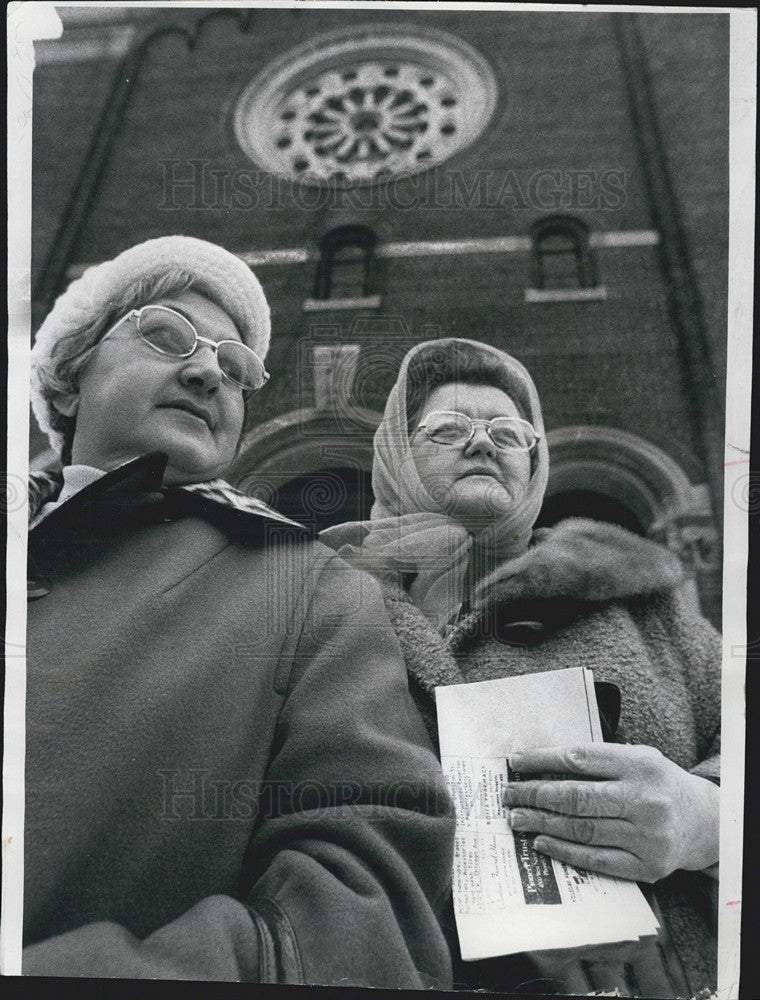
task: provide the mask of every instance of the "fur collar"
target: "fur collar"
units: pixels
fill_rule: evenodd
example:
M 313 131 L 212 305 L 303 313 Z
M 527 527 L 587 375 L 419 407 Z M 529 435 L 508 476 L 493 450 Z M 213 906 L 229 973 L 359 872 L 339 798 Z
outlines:
M 502 565 L 484 583 L 479 607 L 525 600 L 553 600 L 563 598 L 589 602 L 604 602 L 672 590 L 684 581 L 685 571 L 678 557 L 665 547 L 609 523 L 571 517 L 553 528 L 536 530 L 534 544 L 520 557 Z
M 471 641 L 477 641 L 483 619 L 495 606 L 510 605 L 498 619 L 501 641 L 519 646 L 540 642 L 546 630 L 583 613 L 578 604 L 596 605 L 675 589 L 686 576 L 679 558 L 662 546 L 609 523 L 573 518 L 534 533 L 534 542 L 524 555 L 499 567 L 487 581 L 479 608 L 468 613 L 442 637 L 411 602 L 396 577 L 382 579 L 389 615 L 400 637 L 410 675 L 422 689 L 431 693 L 436 685 L 460 683 L 465 679 L 455 658 Z M 534 633 L 524 628 L 524 619 L 540 619 L 541 627 Z

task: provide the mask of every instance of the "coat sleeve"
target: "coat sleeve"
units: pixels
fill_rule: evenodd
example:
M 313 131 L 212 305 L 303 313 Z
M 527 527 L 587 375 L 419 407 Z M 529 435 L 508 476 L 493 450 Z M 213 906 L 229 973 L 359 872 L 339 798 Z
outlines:
M 247 903 L 256 922 L 274 941 L 272 976 L 277 981 L 406 988 L 451 988 L 450 958 L 437 918 L 450 892 L 454 818 L 440 769 L 408 692 L 406 672 L 376 581 L 332 556 L 321 571 L 296 647 L 268 774 L 268 811 L 250 842 Z
M 451 988 L 450 956 L 437 919 L 450 893 L 454 824 L 453 809 L 436 759 L 408 692 L 405 668 L 376 583 L 331 555 L 313 582 L 313 597 L 292 640 L 282 682 L 284 697 L 254 833 L 248 847 L 237 898 L 226 895 L 207 896 L 182 915 L 141 940 L 116 922 L 92 923 L 25 948 L 23 974 L 102 977 L 222 980 L 415 988 Z
M 687 686 L 690 694 L 697 726 L 698 746 L 698 763 L 691 769 L 691 773 L 719 782 L 720 776 L 720 737 L 722 645 L 720 635 L 709 622 L 696 611 L 679 590 L 665 597 L 660 606 L 661 615 L 682 662 Z
M 105 978 L 228 981 L 259 979 L 262 947 L 260 937 L 244 905 L 228 896 L 220 895 L 205 898 L 175 920 L 141 940 L 120 924 L 104 921 L 91 923 L 23 948 L 22 969 L 24 975 Z

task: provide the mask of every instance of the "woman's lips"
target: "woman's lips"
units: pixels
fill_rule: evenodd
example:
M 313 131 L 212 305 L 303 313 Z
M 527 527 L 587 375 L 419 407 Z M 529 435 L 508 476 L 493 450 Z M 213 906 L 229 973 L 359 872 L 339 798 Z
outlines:
M 213 430 L 213 422 L 210 413 L 202 407 L 180 400 L 159 404 L 159 408 L 166 408 L 178 410 L 191 416 L 202 422 L 211 430 Z
M 486 476 L 492 478 L 497 478 L 497 474 L 496 470 L 481 468 L 470 470 L 468 470 L 462 473 L 458 478 L 462 479 L 474 476 Z

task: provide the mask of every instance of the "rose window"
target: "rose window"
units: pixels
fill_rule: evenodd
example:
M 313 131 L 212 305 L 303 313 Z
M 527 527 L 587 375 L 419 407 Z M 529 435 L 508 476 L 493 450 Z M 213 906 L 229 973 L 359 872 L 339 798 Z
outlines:
M 294 50 L 269 67 L 246 88 L 237 105 L 234 124 L 239 143 L 252 160 L 268 170 L 307 183 L 369 183 L 432 167 L 473 141 L 486 126 L 495 106 L 496 87 L 489 67 L 475 51 L 451 36 L 436 32 L 410 36 L 408 29 L 374 31 L 364 28 L 335 33 L 319 44 L 311 43 L 307 50 Z

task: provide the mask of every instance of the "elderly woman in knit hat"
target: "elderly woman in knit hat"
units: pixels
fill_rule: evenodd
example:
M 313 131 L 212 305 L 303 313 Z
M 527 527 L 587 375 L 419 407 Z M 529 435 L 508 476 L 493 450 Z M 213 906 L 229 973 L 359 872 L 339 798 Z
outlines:
M 620 995 L 675 997 L 715 989 L 714 876 L 718 855 L 720 648 L 718 635 L 681 597 L 682 567 L 672 553 L 615 525 L 573 518 L 550 529 L 535 530 L 548 478 L 548 454 L 538 393 L 520 362 L 494 347 L 468 340 L 442 339 L 417 345 L 405 357 L 375 437 L 371 520 L 330 528 L 320 536 L 348 561 L 373 573 L 380 581 L 404 653 L 412 691 L 435 741 L 434 687 L 577 666 L 592 667 L 595 679 L 619 688 L 621 703 L 615 742 L 525 751 L 516 765 L 523 774 L 566 773 L 566 782 L 531 780 L 515 783 L 505 793 L 513 830 L 535 836 L 534 849 L 579 867 L 653 884 L 662 930 L 659 941 L 468 963 L 459 962 L 454 940 L 455 980 L 459 986 L 517 990 L 520 983 L 544 978 L 546 990 L 584 994 L 597 989 L 618 990 Z
M 435 909 L 447 893 L 454 818 L 438 765 L 408 693 L 404 666 L 376 584 L 307 536 L 307 530 L 225 483 L 244 423 L 247 399 L 266 382 L 264 362 L 270 335 L 269 309 L 259 283 L 243 262 L 219 247 L 187 237 L 164 237 L 141 244 L 90 270 L 63 294 L 44 323 L 31 353 L 35 416 L 62 460 L 62 476 L 36 476 L 30 505 L 25 847 L 24 973 L 36 975 L 187 978 L 422 988 L 450 985 L 450 960 Z

